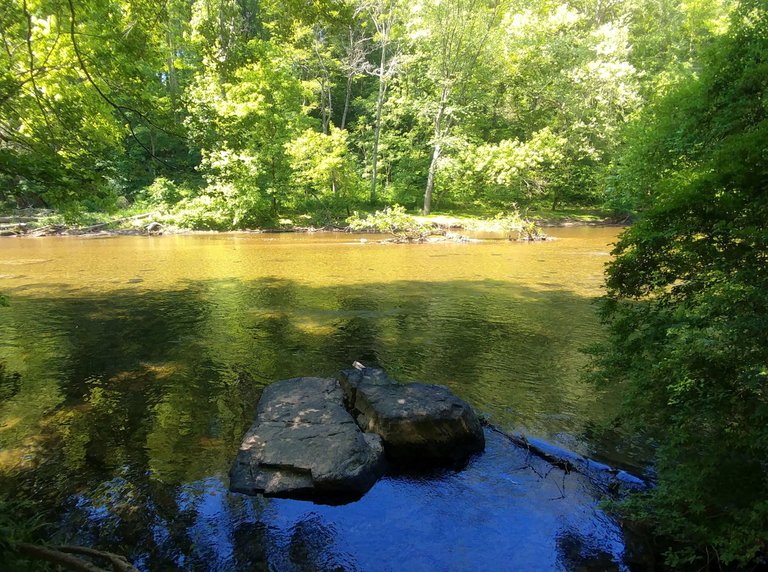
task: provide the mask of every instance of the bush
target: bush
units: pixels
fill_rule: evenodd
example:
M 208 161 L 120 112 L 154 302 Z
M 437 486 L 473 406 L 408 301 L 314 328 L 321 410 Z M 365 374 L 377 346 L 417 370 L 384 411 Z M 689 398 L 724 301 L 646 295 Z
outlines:
M 273 219 L 269 206 L 256 191 L 251 193 L 236 189 L 233 185 L 226 183 L 217 183 L 208 186 L 202 194 L 193 198 L 180 200 L 171 211 L 166 220 L 181 227 L 199 230 L 225 230 L 254 228 L 272 223 Z
M 627 397 L 623 420 L 632 426 L 654 431 L 658 439 L 656 466 L 659 486 L 620 505 L 619 510 L 627 517 L 649 524 L 667 545 L 666 560 L 671 567 L 703 569 L 721 566 L 757 567 L 768 563 L 768 236 L 768 155 L 764 152 L 768 145 L 768 8 L 756 1 L 742 1 L 729 33 L 713 45 L 700 77 L 682 86 L 649 111 L 644 130 L 654 133 L 655 143 L 641 141 L 628 155 L 627 169 L 636 174 L 632 186 L 653 194 L 643 219 L 621 236 L 608 269 L 608 294 L 603 303 L 603 317 L 610 329 L 609 343 L 597 351 L 597 380 L 620 387 Z
M 519 211 L 514 210 L 506 215 L 504 212 L 499 213 L 494 217 L 493 222 L 502 232 L 506 233 L 509 239 L 513 239 L 514 234 L 517 240 L 535 240 L 547 238 L 542 230 L 535 221 L 522 216 Z
M 407 241 L 423 241 L 431 234 L 428 226 L 421 223 L 414 217 L 406 213 L 404 207 L 395 205 L 362 218 L 356 212 L 346 220 L 352 230 L 380 232 L 393 234 L 398 240 Z
M 142 198 L 151 205 L 156 206 L 168 206 L 176 204 L 183 198 L 180 190 L 174 182 L 164 177 L 157 177 L 152 184 L 148 186 L 142 194 Z

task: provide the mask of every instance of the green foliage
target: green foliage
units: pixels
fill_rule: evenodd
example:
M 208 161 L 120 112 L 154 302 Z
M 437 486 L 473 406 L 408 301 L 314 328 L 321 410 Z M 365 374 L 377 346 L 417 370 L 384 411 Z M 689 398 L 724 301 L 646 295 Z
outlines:
M 604 3 L 543 1 L 531 4 L 459 0 L 429 2 L 414 9 L 402 1 L 305 3 L 244 0 L 171 0 L 159 6 L 143 1 L 12 0 L 0 17 L 0 158 L 0 205 L 52 207 L 72 211 L 113 211 L 121 196 L 166 209 L 182 200 L 192 212 L 205 207 L 206 186 L 232 185 L 239 200 L 261 212 L 268 205 L 273 219 L 284 214 L 349 212 L 376 177 L 376 200 L 421 207 L 429 185 L 436 206 L 462 209 L 478 203 L 498 210 L 513 202 L 527 206 L 597 205 L 605 198 L 616 211 L 643 207 L 642 195 L 627 189 L 643 175 L 641 161 L 630 168 L 614 162 L 626 140 L 644 139 L 653 146 L 654 132 L 623 129 L 648 99 L 667 93 L 677 80 L 696 74 L 699 50 L 724 29 L 729 0 L 679 3 L 667 0 Z M 164 179 L 191 187 L 177 192 L 153 182 Z M 227 219 L 214 214 L 209 224 Z
M 563 148 L 566 143 L 565 138 L 556 136 L 548 127 L 533 134 L 530 140 L 523 142 L 516 140 L 503 140 L 495 145 L 481 145 L 475 151 L 475 172 L 480 173 L 484 186 L 484 197 L 490 204 L 502 204 L 512 202 L 521 202 L 525 204 L 534 204 L 545 195 L 557 176 L 557 171 L 564 158 Z
M 545 235 L 540 227 L 535 221 L 525 217 L 516 209 L 509 213 L 500 212 L 492 219 L 495 225 L 507 234 L 508 238 L 512 239 L 514 234 L 518 240 L 535 240 L 545 238 Z
M 291 164 L 294 183 L 298 188 L 313 196 L 317 200 L 325 204 L 348 206 L 350 202 L 360 198 L 362 182 L 356 172 L 353 160 L 348 148 L 348 135 L 346 131 L 331 126 L 329 133 L 325 134 L 309 129 L 285 145 Z
M 162 219 L 166 222 L 184 228 L 200 230 L 223 230 L 257 228 L 271 223 L 275 219 L 270 207 L 257 192 L 244 192 L 230 183 L 213 183 L 207 187 L 197 196 L 183 199 L 171 208 L 168 215 Z
M 31 564 L 28 559 L 20 556 L 15 548 L 16 544 L 22 542 L 34 542 L 40 536 L 40 532 L 46 525 L 42 514 L 38 512 L 38 507 L 31 501 L 12 500 L 5 494 L 0 494 L 0 560 L 8 570 L 43 570 L 48 568 L 40 564 Z
M 273 216 L 277 215 L 281 204 L 290 203 L 290 169 L 285 145 L 306 128 L 309 122 L 301 100 L 309 95 L 306 87 L 293 73 L 290 60 L 282 47 L 253 39 L 249 44 L 254 61 L 233 72 L 233 83 L 223 83 L 206 72 L 201 72 L 192 93 L 193 98 L 188 126 L 192 135 L 197 139 L 202 149 L 201 169 L 214 187 L 225 185 L 228 190 L 225 194 L 241 203 L 234 209 L 243 212 L 261 210 L 264 205 L 270 205 Z
M 610 343 L 598 355 L 598 379 L 623 386 L 628 394 L 625 421 L 658 434 L 658 487 L 623 504 L 624 514 L 647 523 L 668 542 L 667 563 L 677 567 L 717 565 L 751 566 L 768 561 L 768 392 L 768 275 L 764 270 L 768 255 L 768 156 L 768 106 L 768 11 L 762 2 L 744 0 L 734 14 L 729 32 L 710 47 L 699 77 L 689 79 L 654 106 L 635 129 L 645 133 L 625 157 L 619 188 L 639 195 L 647 208 L 644 218 L 622 236 L 608 271 L 608 293 L 602 311 L 611 331 Z
M 429 236 L 430 230 L 428 226 L 420 222 L 414 217 L 406 213 L 405 208 L 399 205 L 395 205 L 368 215 L 363 218 L 356 212 L 347 219 L 350 229 L 360 231 L 367 231 L 382 232 L 392 234 L 399 240 L 406 241 L 423 241 Z
M 142 197 L 145 200 L 151 205 L 156 206 L 167 206 L 177 204 L 182 198 L 182 194 L 176 183 L 164 177 L 158 177 L 145 190 Z

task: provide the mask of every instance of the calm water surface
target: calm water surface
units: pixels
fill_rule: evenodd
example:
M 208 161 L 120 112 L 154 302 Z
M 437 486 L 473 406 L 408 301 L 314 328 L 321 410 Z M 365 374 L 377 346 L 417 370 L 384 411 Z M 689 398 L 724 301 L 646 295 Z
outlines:
M 8 296 L 11 307 L 0 309 L 0 363 L 21 378 L 6 376 L 0 394 L 0 484 L 43 499 L 60 512 L 61 539 L 127 553 L 143 569 L 404 570 L 509 569 L 569 569 L 592 557 L 600 566 L 622 567 L 623 542 L 619 528 L 597 509 L 590 483 L 550 472 L 498 437 L 489 436 L 489 449 L 463 472 L 385 478 L 361 501 L 338 508 L 228 494 L 226 473 L 265 384 L 288 377 L 332 374 L 355 360 L 385 368 L 393 378 L 446 384 L 496 424 L 616 463 L 633 464 L 633 452 L 592 436 L 592 426 L 610 417 L 617 401 L 578 380 L 587 359 L 578 351 L 601 337 L 592 302 L 601 292 L 602 270 L 619 230 L 611 228 L 555 229 L 556 241 L 532 244 L 491 241 L 474 244 L 384 245 L 343 234 L 287 235 L 207 235 L 152 237 L 0 239 L 0 291 Z

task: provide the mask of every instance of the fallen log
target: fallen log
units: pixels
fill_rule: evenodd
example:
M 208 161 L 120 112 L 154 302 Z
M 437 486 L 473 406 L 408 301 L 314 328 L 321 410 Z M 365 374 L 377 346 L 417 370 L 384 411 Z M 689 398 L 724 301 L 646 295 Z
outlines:
M 529 442 L 527 438 L 523 435 L 516 435 L 505 432 L 484 420 L 482 423 L 492 431 L 504 437 L 515 445 L 523 449 L 526 449 L 529 453 L 542 459 L 567 473 L 574 472 L 581 472 L 577 466 L 568 459 L 562 458 L 549 453 Z
M 150 216 L 154 213 L 144 213 L 137 215 L 116 219 L 82 228 L 76 230 L 76 234 L 85 234 L 102 228 L 110 225 L 129 221 L 134 220 L 139 220 Z
M 49 225 L 32 230 L 27 233 L 27 236 L 36 237 L 42 237 L 56 234 L 60 234 L 67 228 L 63 225 L 54 224 L 56 225 Z
M 15 224 L 20 223 L 27 223 L 34 222 L 38 220 L 36 217 L 24 216 L 2 216 L 0 219 L 0 223 L 11 223 Z
M 540 445 L 531 441 L 523 435 L 518 435 L 505 432 L 486 420 L 482 420 L 482 424 L 490 430 L 504 437 L 514 445 L 543 460 L 552 466 L 568 474 L 572 472 L 581 474 L 606 494 L 620 494 L 624 491 L 643 490 L 654 484 L 623 470 L 612 467 L 577 454 L 570 451 L 562 450 L 556 447 L 542 442 Z

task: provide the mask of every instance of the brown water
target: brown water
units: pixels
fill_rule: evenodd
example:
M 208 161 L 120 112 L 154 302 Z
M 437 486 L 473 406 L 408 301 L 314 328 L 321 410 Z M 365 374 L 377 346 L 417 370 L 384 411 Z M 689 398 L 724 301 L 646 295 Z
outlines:
M 390 245 L 346 234 L 266 235 L 235 234 L 151 237 L 11 239 L 0 241 L 0 291 L 7 295 L 11 306 L 0 309 L 0 360 L 7 372 L 0 388 L 0 484 L 35 493 L 67 508 L 62 519 L 62 537 L 105 547 L 126 546 L 147 566 L 238 569 L 220 543 L 214 543 L 216 554 L 200 555 L 177 537 L 188 538 L 194 518 L 183 527 L 186 498 L 224 495 L 224 507 L 214 511 L 217 528 L 262 522 L 225 491 L 226 472 L 254 410 L 261 387 L 273 380 L 296 376 L 331 374 L 356 360 L 385 368 L 393 378 L 446 384 L 497 425 L 607 459 L 633 463 L 632 452 L 590 437 L 592 426 L 613 414 L 615 399 L 579 381 L 586 359 L 579 350 L 601 337 L 592 302 L 601 292 L 602 274 L 617 228 L 575 228 L 553 230 L 556 241 L 523 245 L 500 240 L 466 244 Z M 146 554 L 136 548 L 150 541 L 136 529 L 151 531 L 170 504 L 176 511 Z M 305 532 L 328 528 L 305 524 L 321 514 L 310 511 L 311 518 L 295 517 Z M 366 570 L 366 548 L 356 547 L 349 556 Z M 90 530 L 85 521 L 95 527 L 94 537 L 81 537 L 66 530 Z M 273 507 L 294 507 L 289 501 L 259 501 Z M 284 569 L 273 560 L 258 552 L 266 567 Z M 363 526 L 367 516 L 356 504 Z M 468 537 L 483 537 L 483 528 Z M 236 520 L 230 513 L 240 505 Z

